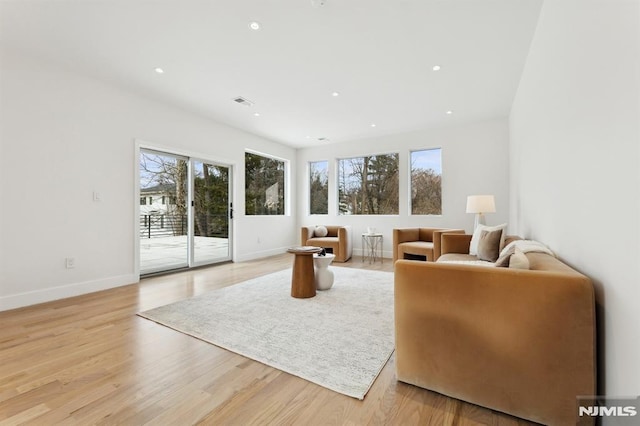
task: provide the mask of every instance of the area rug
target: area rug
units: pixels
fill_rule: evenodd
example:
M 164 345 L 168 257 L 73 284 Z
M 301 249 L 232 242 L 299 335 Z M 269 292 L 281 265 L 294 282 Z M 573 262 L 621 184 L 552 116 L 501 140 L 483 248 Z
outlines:
M 298 299 L 290 297 L 291 268 L 137 314 L 145 318 L 307 380 L 337 392 L 362 400 L 394 350 L 393 273 L 334 267 L 335 285 L 328 291 L 318 291 L 314 298 Z

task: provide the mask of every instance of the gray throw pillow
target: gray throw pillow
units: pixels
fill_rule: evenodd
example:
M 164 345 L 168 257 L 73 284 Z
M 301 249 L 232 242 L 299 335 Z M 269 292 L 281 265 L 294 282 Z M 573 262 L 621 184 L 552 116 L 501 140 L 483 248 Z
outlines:
M 503 230 L 499 229 L 494 231 L 488 231 L 484 230 L 481 232 L 477 252 L 478 259 L 496 263 L 500 253 L 500 243 Z

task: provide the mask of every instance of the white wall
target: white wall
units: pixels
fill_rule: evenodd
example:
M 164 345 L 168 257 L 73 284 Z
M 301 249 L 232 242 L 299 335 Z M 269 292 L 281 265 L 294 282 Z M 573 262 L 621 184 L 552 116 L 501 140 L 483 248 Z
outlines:
M 495 194 L 497 213 L 485 215 L 487 224 L 497 224 L 506 222 L 508 218 L 509 169 L 508 162 L 508 123 L 506 118 L 453 127 L 441 128 L 392 135 L 342 144 L 338 143 L 298 150 L 297 162 L 298 188 L 298 210 L 299 226 L 326 224 L 351 225 L 354 231 L 354 252 L 361 255 L 361 235 L 369 227 L 374 227 L 384 235 L 384 257 L 392 257 L 392 228 L 423 226 L 461 228 L 472 231 L 475 216 L 465 213 L 467 195 L 480 194 Z M 337 215 L 336 159 L 384 153 L 399 153 L 399 173 L 400 177 L 399 212 L 398 216 L 385 216 L 365 215 L 351 216 Z M 409 214 L 409 151 L 429 148 L 442 148 L 442 184 L 443 212 L 441 216 L 414 216 Z M 308 162 L 329 160 L 329 215 L 309 215 L 308 175 Z
M 295 170 L 295 150 L 169 106 L 138 96 L 97 80 L 3 49 L 1 59 L 0 89 L 1 143 L 1 231 L 0 310 L 16 307 L 135 282 L 135 239 L 137 235 L 134 217 L 135 190 L 138 178 L 135 174 L 135 140 L 141 140 L 160 148 L 198 155 L 211 160 L 221 159 L 235 164 L 235 260 L 243 260 L 281 252 L 297 240 L 295 217 L 244 217 L 244 149 L 251 149 L 287 159 Z M 65 269 L 65 257 L 76 257 L 76 269 Z M 103 201 L 93 202 L 93 191 L 99 191 Z M 291 202 L 295 204 L 295 181 L 293 181 Z
M 612 396 L 640 395 L 640 172 L 640 123 L 639 10 L 637 1 L 556 0 L 544 3 L 535 36 L 510 117 L 511 141 L 511 221 L 523 236 L 540 240 L 551 246 L 565 261 L 592 278 L 596 286 L 599 318 L 600 393 Z

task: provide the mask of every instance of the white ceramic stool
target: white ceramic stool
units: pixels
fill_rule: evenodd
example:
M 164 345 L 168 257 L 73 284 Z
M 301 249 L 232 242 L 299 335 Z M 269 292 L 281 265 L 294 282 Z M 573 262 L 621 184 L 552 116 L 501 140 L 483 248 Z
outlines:
M 317 290 L 327 290 L 331 288 L 334 282 L 334 275 L 333 271 L 329 267 L 329 266 L 336 256 L 332 254 L 327 254 L 324 256 L 320 256 L 314 253 L 313 258 L 315 269 L 315 284 Z

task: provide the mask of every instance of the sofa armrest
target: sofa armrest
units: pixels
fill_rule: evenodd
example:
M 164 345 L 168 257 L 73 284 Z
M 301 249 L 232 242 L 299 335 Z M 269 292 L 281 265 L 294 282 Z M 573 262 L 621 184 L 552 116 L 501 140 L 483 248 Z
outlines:
M 595 310 L 593 286 L 588 278 L 576 272 L 536 271 L 399 260 L 395 264 L 395 319 L 397 376 L 399 380 L 463 400 L 545 424 L 576 424 L 576 396 L 591 395 L 595 392 Z
M 469 254 L 470 244 L 472 236 L 473 235 L 461 233 L 443 233 L 441 237 L 441 244 L 440 255 L 451 253 Z
M 307 240 L 313 237 L 315 228 L 315 226 L 306 226 L 301 228 L 301 246 L 303 246 L 307 245 Z
M 433 261 L 437 261 L 437 259 L 441 256 L 442 252 L 442 235 L 451 233 L 458 234 L 463 234 L 466 232 L 462 229 L 444 229 L 440 230 L 435 230 L 433 233 L 433 248 L 434 256 Z
M 345 262 L 352 257 L 353 243 L 353 234 L 351 230 L 351 226 L 341 226 L 338 230 L 339 249 L 340 253 L 337 254 L 337 261 Z

